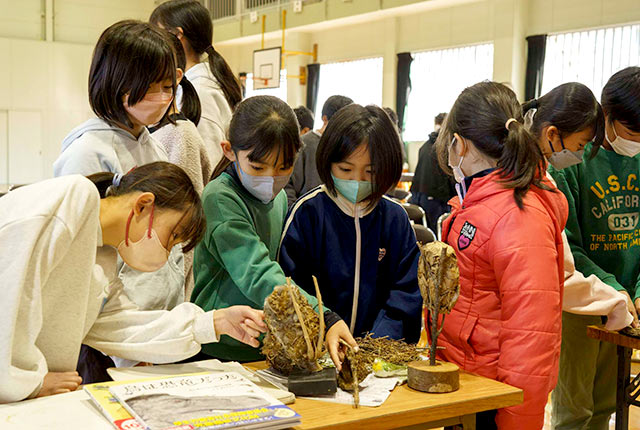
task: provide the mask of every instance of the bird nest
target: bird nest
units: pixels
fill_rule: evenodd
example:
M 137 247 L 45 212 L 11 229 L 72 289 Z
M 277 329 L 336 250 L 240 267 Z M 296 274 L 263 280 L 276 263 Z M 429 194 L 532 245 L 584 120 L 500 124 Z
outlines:
M 342 369 L 338 376 L 338 381 L 340 388 L 349 391 L 354 391 L 356 387 L 355 380 L 359 384 L 372 372 L 375 359 L 378 358 L 390 363 L 397 365 L 406 365 L 410 362 L 414 361 L 421 360 L 421 352 L 416 349 L 415 345 L 405 343 L 404 341 L 390 339 L 386 337 L 375 338 L 369 333 L 364 337 L 356 339 L 360 351 L 356 352 L 347 347 L 345 360 L 342 365 Z
M 297 287 L 292 285 L 288 277 L 286 285 L 277 286 L 264 302 L 264 319 L 268 329 L 263 345 L 262 350 L 268 364 L 276 370 L 285 375 L 289 375 L 294 369 L 298 369 L 313 372 L 321 370 L 318 360 L 324 353 L 324 317 L 322 309 L 322 301 L 316 281 L 314 276 L 318 301 L 319 313 L 316 313 Z

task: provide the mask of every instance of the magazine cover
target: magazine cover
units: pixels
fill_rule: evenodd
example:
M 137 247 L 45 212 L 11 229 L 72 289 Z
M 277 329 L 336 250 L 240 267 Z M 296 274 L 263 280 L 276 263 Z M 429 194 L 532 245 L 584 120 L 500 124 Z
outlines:
M 158 430 L 225 429 L 229 428 L 246 429 L 275 429 L 291 427 L 300 423 L 300 415 L 263 391 L 249 380 L 235 372 L 226 372 L 197 375 L 182 376 L 110 386 L 110 391 L 114 396 L 146 429 Z
M 109 390 L 109 383 L 98 383 L 89 385 L 84 387 L 84 391 L 88 393 L 91 398 L 101 411 L 106 418 L 110 421 L 117 430 L 146 430 L 113 396 Z

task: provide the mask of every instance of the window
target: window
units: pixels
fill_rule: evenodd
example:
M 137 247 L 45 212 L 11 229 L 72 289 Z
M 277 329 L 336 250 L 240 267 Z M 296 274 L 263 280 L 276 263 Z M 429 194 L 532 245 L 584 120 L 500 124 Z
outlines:
M 543 77 L 542 95 L 563 83 L 570 82 L 581 82 L 590 88 L 598 100 L 601 95 L 602 89 L 610 77 L 618 71 L 629 66 L 639 64 L 640 56 L 640 25 L 628 25 L 552 35 L 547 36 Z
M 253 73 L 247 73 L 245 98 L 260 95 L 269 95 L 277 97 L 287 102 L 287 70 L 280 70 L 280 86 L 277 88 L 267 89 L 263 89 L 253 90 Z
M 434 126 L 433 121 L 436 115 L 442 112 L 448 112 L 459 95 L 465 88 L 481 81 L 493 79 L 493 43 L 455 48 L 415 53 L 410 72 L 411 83 L 412 87 L 405 113 L 405 129 L 403 135 L 404 141 L 426 141 Z
M 341 95 L 349 97 L 356 103 L 363 105 L 374 104 L 380 106 L 382 105 L 383 57 L 369 59 L 325 64 L 320 65 L 320 71 L 317 103 L 315 109 L 315 129 L 322 128 L 322 108 L 327 99 L 333 95 Z

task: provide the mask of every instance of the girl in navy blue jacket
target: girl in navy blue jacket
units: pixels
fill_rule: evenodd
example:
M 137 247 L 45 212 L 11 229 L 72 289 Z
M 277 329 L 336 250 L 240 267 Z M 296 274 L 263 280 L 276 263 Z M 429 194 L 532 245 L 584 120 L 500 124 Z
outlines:
M 328 124 L 317 149 L 316 160 L 319 175 L 324 184 L 301 197 L 292 207 L 287 217 L 278 260 L 285 273 L 310 294 L 315 291 L 311 275 L 317 276 L 324 303 L 346 321 L 355 337 L 371 331 L 375 336 L 418 341 L 422 302 L 417 281 L 417 268 L 419 253 L 414 232 L 404 208 L 383 195 L 400 180 L 402 165 L 402 153 L 398 134 L 386 113 L 379 107 L 352 104 L 341 109 Z

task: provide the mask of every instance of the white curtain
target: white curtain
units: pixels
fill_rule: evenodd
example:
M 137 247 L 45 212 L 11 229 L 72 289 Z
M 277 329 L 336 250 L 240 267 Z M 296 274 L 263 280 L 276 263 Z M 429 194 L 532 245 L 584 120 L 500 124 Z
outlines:
M 260 89 L 254 90 L 253 85 L 253 73 L 248 73 L 246 81 L 246 93 L 245 98 L 260 95 L 269 95 L 277 97 L 287 102 L 287 73 L 286 69 L 280 71 L 280 85 L 278 88 L 264 89 Z
M 639 66 L 640 54 L 640 25 L 626 25 L 592 30 L 551 35 L 547 37 L 542 90 L 543 95 L 562 83 L 571 82 L 581 82 L 592 90 L 596 98 L 600 99 L 602 89 L 610 77 L 618 71 L 629 66 Z
M 435 116 L 442 112 L 448 112 L 459 95 L 465 88 L 481 81 L 493 79 L 493 44 L 482 44 L 455 48 L 414 53 L 410 74 L 412 88 L 405 113 L 405 129 L 403 135 L 404 141 L 426 141 L 429 133 L 433 130 Z
M 349 97 L 357 104 L 366 105 L 372 104 L 382 106 L 383 64 L 383 57 L 369 59 L 325 64 L 320 65 L 320 73 L 317 103 L 315 109 L 315 129 L 322 128 L 322 108 L 327 99 L 333 95 L 341 95 Z

